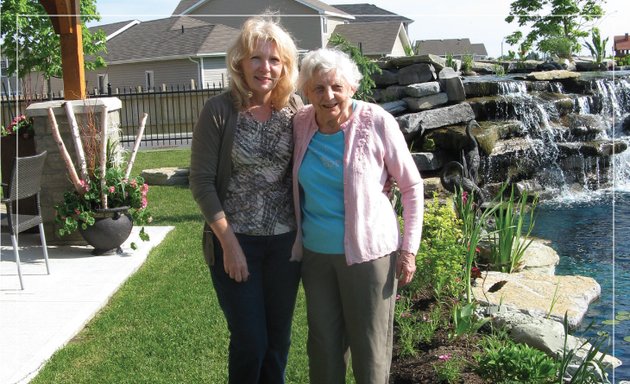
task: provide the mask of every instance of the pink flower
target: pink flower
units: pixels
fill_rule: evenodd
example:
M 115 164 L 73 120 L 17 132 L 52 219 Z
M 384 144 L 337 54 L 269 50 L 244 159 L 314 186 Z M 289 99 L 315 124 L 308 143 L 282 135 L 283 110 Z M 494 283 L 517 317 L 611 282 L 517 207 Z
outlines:
M 400 300 L 401 296 L 402 295 L 398 294 L 396 296 L 396 300 L 395 298 L 396 301 Z
M 137 188 L 138 185 L 136 180 L 134 179 L 132 179 L 130 183 L 130 184 L 133 188 Z
M 400 316 L 402 318 L 411 318 L 411 313 L 407 312 L 402 312 Z
M 88 181 L 84 180 L 80 180 L 80 184 L 81 186 L 84 190 L 84 192 L 88 192 L 90 190 L 90 186 Z
M 148 204 L 147 198 L 146 197 L 142 197 L 141 206 L 141 208 L 146 208 L 146 207 Z
M 447 360 L 451 359 L 451 355 L 449 354 L 443 354 L 438 356 L 438 359 L 444 361 L 449 361 Z
M 114 186 L 110 186 L 109 189 L 108 188 L 110 194 L 113 194 L 115 192 L 115 188 Z
M 148 184 L 144 183 L 141 189 L 142 192 L 146 194 L 148 192 L 149 188 Z
M 466 204 L 467 202 L 468 197 L 468 193 L 467 191 L 463 191 L 462 194 L 462 200 L 463 204 Z

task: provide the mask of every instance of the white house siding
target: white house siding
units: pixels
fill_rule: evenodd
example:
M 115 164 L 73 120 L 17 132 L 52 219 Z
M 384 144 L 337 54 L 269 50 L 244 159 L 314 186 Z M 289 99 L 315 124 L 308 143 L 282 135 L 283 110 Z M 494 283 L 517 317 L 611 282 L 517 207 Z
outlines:
M 279 0 L 271 2 L 255 0 L 241 0 L 237 2 L 233 0 L 214 0 L 203 4 L 188 14 L 197 16 L 201 14 L 206 22 L 228 25 L 239 30 L 247 17 L 231 17 L 219 15 L 255 15 L 260 14 L 267 9 L 279 12 L 281 24 L 288 30 L 295 39 L 299 49 L 310 49 L 323 47 L 320 24 L 320 18 L 316 11 L 293 0 Z M 301 15 L 293 17 L 289 15 Z
M 176 86 L 184 86 L 189 87 L 191 83 L 191 79 L 194 80 L 196 87 L 199 83 L 199 69 L 197 64 L 186 58 L 182 59 L 121 64 L 111 64 L 104 68 L 89 72 L 86 76 L 87 82 L 87 88 L 91 94 L 98 85 L 98 74 L 108 74 L 108 80 L 112 87 L 112 91 L 115 92 L 116 88 L 123 89 L 142 87 L 143 91 L 145 88 L 145 71 L 153 71 L 154 80 L 154 84 L 156 88 L 166 85 L 167 87 Z
M 324 34 L 324 38 L 323 47 L 327 46 L 328 42 L 330 39 L 337 25 L 342 24 L 344 24 L 344 20 L 335 18 L 328 18 L 327 25 L 327 33 Z
M 225 60 L 225 57 L 207 57 L 202 59 L 203 67 L 202 83 L 203 88 L 208 88 L 219 87 L 228 85 L 228 78 Z
M 400 36 L 398 36 L 395 41 L 393 49 L 392 48 L 391 56 L 397 57 L 406 56 L 406 55 L 403 44 L 400 38 Z

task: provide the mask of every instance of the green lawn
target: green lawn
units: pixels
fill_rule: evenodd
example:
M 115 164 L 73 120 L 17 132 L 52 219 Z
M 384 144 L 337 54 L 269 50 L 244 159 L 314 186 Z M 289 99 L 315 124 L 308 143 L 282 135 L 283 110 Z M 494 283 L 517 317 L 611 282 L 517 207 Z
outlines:
M 227 363 L 228 331 L 214 292 L 201 249 L 202 219 L 187 187 L 169 186 L 152 186 L 149 191 L 149 202 L 154 218 L 152 225 L 171 225 L 176 227 L 157 248 L 151 252 L 143 266 L 121 288 L 112 298 L 106 307 L 66 346 L 54 354 L 32 383 L 70 383 L 74 384 L 83 383 L 223 383 L 227 381 Z M 308 383 L 308 366 L 306 354 L 306 324 L 304 296 L 300 290 L 293 326 L 293 338 L 287 371 L 287 383 Z M 139 151 L 134 168 L 134 174 L 143 169 L 171 166 L 188 167 L 190 153 L 189 149 Z

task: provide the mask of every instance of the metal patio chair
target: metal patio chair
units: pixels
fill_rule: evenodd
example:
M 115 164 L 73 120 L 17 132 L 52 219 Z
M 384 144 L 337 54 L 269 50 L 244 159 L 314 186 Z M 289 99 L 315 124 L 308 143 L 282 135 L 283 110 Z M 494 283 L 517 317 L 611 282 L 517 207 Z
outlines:
M 48 255 L 40 204 L 40 194 L 42 174 L 47 153 L 46 150 L 38 155 L 25 157 L 17 157 L 10 181 L 8 185 L 2 184 L 8 192 L 8 196 L 3 196 L 1 202 L 5 204 L 6 208 L 6 214 L 2 212 L 2 225 L 8 226 L 14 252 L 21 289 L 24 289 L 17 238 L 18 234 L 29 229 L 39 226 L 40 237 L 46 266 L 47 274 L 50 274 L 48 259 Z M 36 196 L 37 214 L 20 214 L 19 209 L 19 202 L 15 204 L 18 200 L 26 198 L 32 196 Z

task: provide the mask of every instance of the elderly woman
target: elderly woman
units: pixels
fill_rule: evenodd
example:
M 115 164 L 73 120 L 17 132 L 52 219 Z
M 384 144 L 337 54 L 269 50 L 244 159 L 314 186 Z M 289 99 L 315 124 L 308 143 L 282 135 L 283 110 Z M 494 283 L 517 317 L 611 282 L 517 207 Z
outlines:
M 311 104 L 300 110 L 294 119 L 294 141 L 293 192 L 298 222 L 298 238 L 293 255 L 302 258 L 302 280 L 306 295 L 308 326 L 308 350 L 311 384 L 344 383 L 349 349 L 351 353 L 353 372 L 357 383 L 383 384 L 388 382 L 392 351 L 393 317 L 397 284 L 402 286 L 410 282 L 415 271 L 415 256 L 420 242 L 423 210 L 423 182 L 396 121 L 392 116 L 377 105 L 352 99 L 362 77 L 355 63 L 343 52 L 329 49 L 321 49 L 308 53 L 302 60 L 298 86 Z M 396 214 L 388 197 L 392 177 L 402 194 L 404 229 L 401 238 Z
M 302 103 L 293 93 L 297 76 L 297 49 L 289 34 L 269 17 L 255 17 L 246 21 L 239 36 L 227 53 L 227 65 L 231 81 L 229 91 L 207 100 L 194 129 L 189 180 L 192 193 L 205 219 L 203 238 L 204 255 L 209 265 L 213 285 L 230 330 L 229 361 L 229 383 L 283 383 L 290 342 L 291 323 L 300 276 L 300 263 L 289 261 L 296 232 L 295 216 L 291 202 L 291 162 L 293 145 L 291 119 Z

